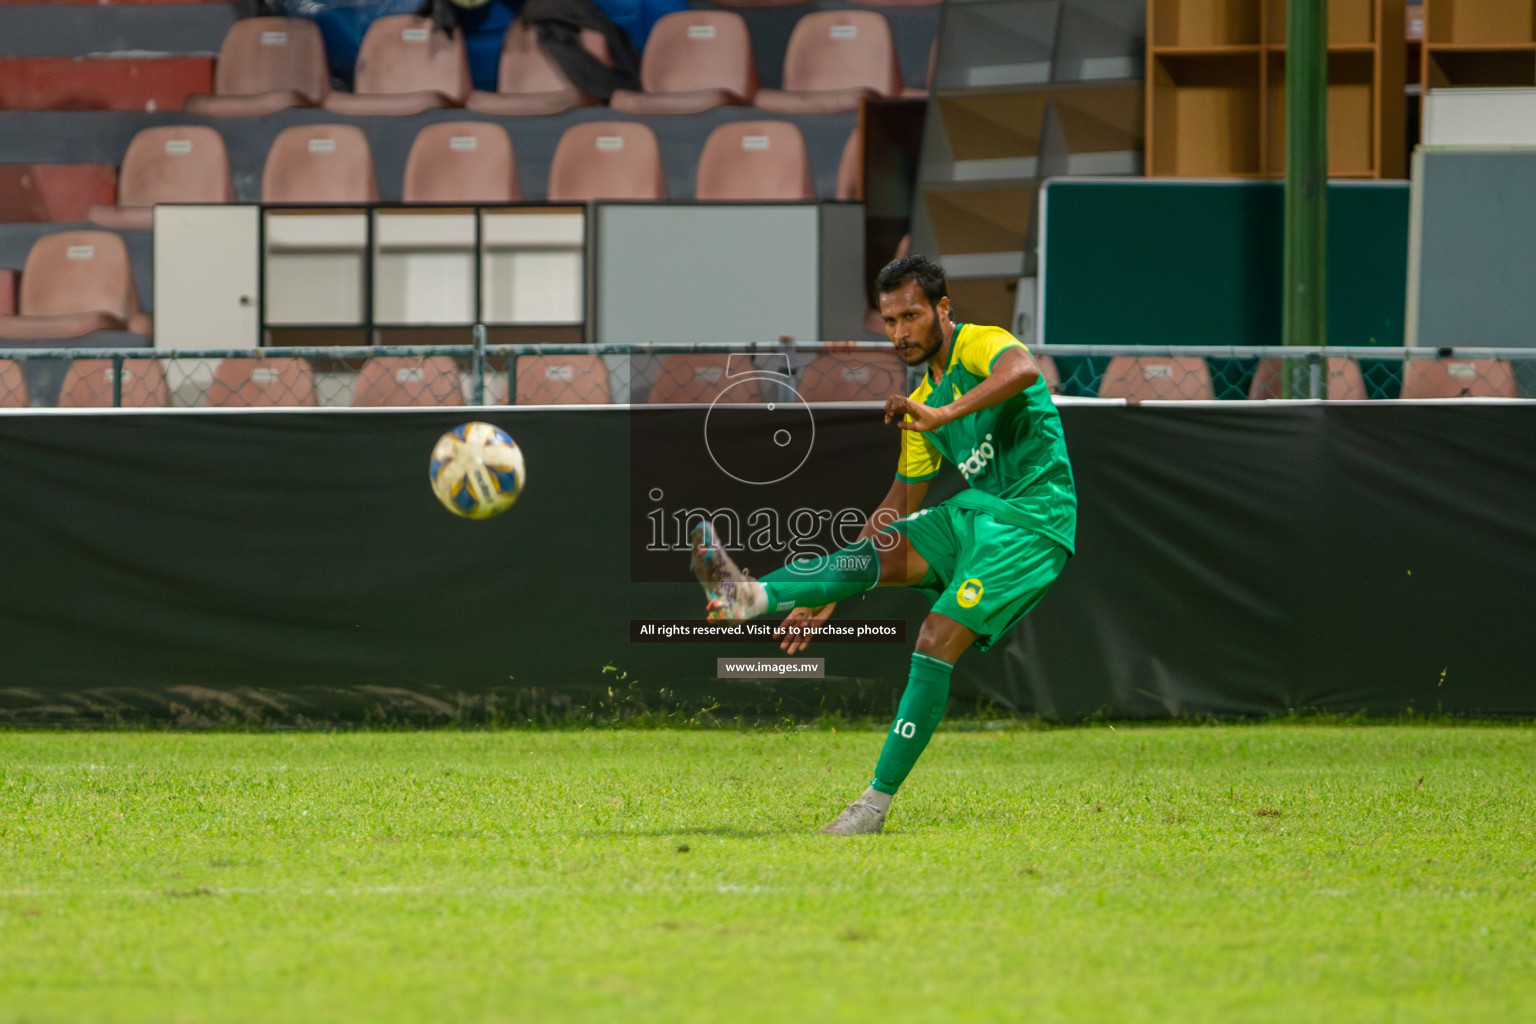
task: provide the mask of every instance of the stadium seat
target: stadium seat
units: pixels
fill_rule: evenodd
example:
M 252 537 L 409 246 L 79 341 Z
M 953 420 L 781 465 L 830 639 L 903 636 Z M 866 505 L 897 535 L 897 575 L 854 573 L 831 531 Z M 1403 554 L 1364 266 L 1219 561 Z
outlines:
M 863 168 L 863 142 L 861 130 L 857 126 L 851 133 L 843 149 L 838 167 L 835 198 L 841 201 L 862 201 L 864 197 Z
M 575 124 L 565 131 L 557 147 L 551 164 L 549 180 L 549 200 L 553 202 L 581 202 L 600 199 L 661 200 L 668 196 L 656 137 L 650 128 L 640 123 L 603 121 Z
M 1330 357 L 1327 361 L 1328 370 L 1327 395 L 1330 400 L 1366 400 L 1368 396 L 1363 377 L 1355 360 L 1342 357 Z M 1253 400 L 1266 399 L 1278 399 L 1282 397 L 1281 361 L 1277 359 L 1266 359 L 1259 362 L 1249 389 L 1248 397 Z
M 1048 355 L 1032 352 L 1030 353 L 1038 368 L 1041 376 L 1046 382 L 1048 389 L 1052 395 L 1058 395 L 1062 393 L 1062 387 L 1059 373 L 1053 358 Z
M 220 361 L 207 394 L 207 404 L 213 407 L 234 408 L 288 406 L 314 406 L 318 404 L 313 369 L 307 361 L 297 358 L 274 357 L 270 358 L 227 358 Z
M 0 316 L 0 338 L 23 340 L 62 340 L 78 338 L 98 330 L 125 330 L 148 336 L 152 331 L 152 321 L 140 308 L 126 248 L 121 237 L 105 231 L 64 231 L 39 238 L 31 247 L 20 283 L 16 316 Z
M 114 372 L 111 359 L 84 359 L 74 361 L 65 375 L 58 402 L 59 407 L 114 407 Z M 131 358 L 122 362 L 121 407 L 163 407 L 169 403 L 169 391 L 163 367 L 159 359 Z
M 515 19 L 504 37 L 498 72 L 497 92 L 492 93 L 475 90 L 466 99 L 465 106 L 473 111 L 492 116 L 533 116 L 554 114 L 582 106 L 598 105 L 600 101 L 577 88 L 539 42 L 537 30 Z M 582 47 L 606 65 L 611 61 L 606 39 L 594 30 L 581 30 L 580 40 Z
M 524 356 L 518 358 L 516 376 L 516 400 L 518 404 L 535 405 L 605 404 L 612 400 L 608 372 L 600 356 L 584 354 L 559 356 Z
M 1400 397 L 1404 399 L 1421 399 L 1471 397 L 1519 398 L 1519 389 L 1510 363 L 1501 359 L 1413 359 L 1404 361 L 1404 374 Z
M 407 203 L 430 202 L 510 202 L 520 200 L 522 196 L 510 135 L 500 125 L 484 122 L 442 122 L 424 127 L 415 138 L 405 168 L 402 198 Z
M 356 379 L 352 405 L 359 407 L 419 406 L 460 406 L 464 404 L 460 373 L 453 358 L 446 356 L 412 357 L 392 357 L 376 356 L 366 360 Z
M 761 378 L 738 372 L 734 377 L 728 376 L 729 356 L 724 353 L 670 355 L 661 361 L 647 399 L 650 404 L 677 403 L 707 403 L 715 401 L 735 381 L 731 396 L 733 401 L 754 402 L 761 400 Z
M 720 7 L 744 9 L 782 7 L 793 6 L 804 2 L 804 0 L 713 0 Z
M 817 114 L 857 109 L 865 97 L 900 96 L 903 88 L 889 22 L 876 11 L 835 10 L 808 13 L 794 27 L 785 53 L 782 90 L 760 90 L 754 101 L 757 107 L 778 114 Z
M 472 88 L 470 68 L 461 34 L 447 35 L 434 29 L 431 19 L 408 14 L 382 16 L 369 26 L 358 53 L 353 93 L 331 92 L 322 104 L 327 111 L 350 116 L 406 116 L 438 108 L 462 106 Z
M 803 201 L 816 199 L 815 187 L 803 137 L 798 127 L 787 121 L 738 121 L 719 125 L 710 134 L 703 148 L 697 170 L 695 198 L 702 201 Z
M 878 7 L 908 7 L 937 6 L 942 4 L 945 0 L 850 0 L 859 6 Z
M 1213 398 L 1213 388 L 1208 366 L 1202 357 L 1129 357 L 1124 356 L 1111 359 L 1098 389 L 1098 398 L 1120 398 L 1132 402 L 1148 400 L 1196 400 Z
M 617 90 L 609 101 L 614 109 L 633 114 L 689 114 L 723 106 L 750 104 L 758 89 L 758 76 L 746 20 L 733 12 L 696 10 L 667 13 L 654 24 L 642 57 L 641 74 L 642 92 Z
M 891 395 L 908 393 L 906 365 L 894 354 L 871 351 L 858 351 L 851 353 L 822 353 L 801 369 L 796 389 L 805 402 L 883 401 Z
M 0 315 L 7 316 L 16 314 L 16 307 L 17 292 L 19 281 L 19 273 L 12 269 L 0 269 Z
M 31 404 L 23 370 L 20 364 L 13 360 L 0 360 L 0 408 L 24 408 Z
M 130 142 L 120 170 L 116 206 L 96 205 L 88 212 L 90 222 L 113 229 L 149 229 L 153 223 L 153 207 L 158 203 L 228 203 L 236 200 L 228 156 L 222 136 L 214 129 L 206 126 L 168 126 L 143 129 Z
M 371 152 L 365 134 L 356 125 L 296 125 L 283 130 L 274 140 L 266 161 L 262 182 L 262 201 L 268 203 L 357 203 L 378 201 L 378 191 Z
M 261 117 L 287 108 L 319 106 L 330 92 L 330 78 L 321 34 L 315 22 L 304 18 L 256 17 L 237 20 L 224 37 L 215 69 L 214 93 L 188 96 L 184 108 L 189 113 L 219 117 Z

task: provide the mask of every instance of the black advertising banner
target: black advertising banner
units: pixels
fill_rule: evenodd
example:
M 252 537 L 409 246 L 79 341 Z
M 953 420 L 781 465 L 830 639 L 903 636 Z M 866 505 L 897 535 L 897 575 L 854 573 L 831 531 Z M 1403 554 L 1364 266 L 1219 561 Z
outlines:
M 901 685 L 926 602 L 919 594 L 882 590 L 845 604 L 831 621 L 905 626 L 898 640 L 812 644 L 805 654 L 824 660 L 825 679 L 718 679 L 717 659 L 781 655 L 771 638 L 663 642 L 634 634 L 634 622 L 699 622 L 703 597 L 688 575 L 686 549 L 646 550 L 655 513 L 710 507 L 710 476 L 675 472 L 698 453 L 693 410 L 500 409 L 344 412 L 5 414 L 0 425 L 0 721 L 89 722 L 126 710 L 223 706 L 253 722 L 391 718 L 439 720 L 492 695 L 509 714 L 544 713 L 622 698 L 642 708 L 673 694 L 726 714 L 886 713 Z M 1275 713 L 1291 708 L 1536 714 L 1536 631 L 1529 629 L 1536 571 L 1536 405 L 1236 405 L 1230 408 L 1070 405 L 1061 410 L 1082 498 L 1077 554 L 1044 602 L 1003 644 L 962 658 L 956 677 L 957 708 L 983 701 L 1052 718 Z M 841 509 L 872 507 L 890 482 L 897 440 L 873 410 L 816 411 L 815 470 L 783 494 L 718 488 L 719 502 L 779 515 L 809 509 L 803 531 L 785 530 L 747 565 L 765 573 L 802 546 L 832 543 Z M 457 519 L 438 506 L 427 485 L 427 454 L 442 431 L 473 417 L 508 429 L 527 455 L 529 485 L 513 510 L 484 523 Z
M 1528 626 L 1536 597 L 1536 404 L 1382 404 L 1066 408 L 1064 419 L 1080 490 L 1079 552 L 1045 601 L 1015 632 L 1001 668 L 965 658 L 959 672 L 1002 702 L 1068 721 L 1098 712 L 1120 716 L 1268 714 L 1294 709 L 1536 714 L 1536 632 Z

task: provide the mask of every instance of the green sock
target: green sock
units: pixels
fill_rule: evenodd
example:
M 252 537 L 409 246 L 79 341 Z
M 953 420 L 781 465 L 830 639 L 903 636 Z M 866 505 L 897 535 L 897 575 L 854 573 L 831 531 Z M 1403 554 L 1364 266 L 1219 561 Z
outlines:
M 952 665 L 920 652 L 914 652 L 907 686 L 900 702 L 896 720 L 887 736 L 879 758 L 871 788 L 893 796 L 906 778 L 927 745 L 946 709 L 949 694 Z
M 872 539 L 866 538 L 850 546 L 819 557 L 797 560 L 764 576 L 760 582 L 764 585 L 769 612 L 788 610 L 798 606 L 818 607 L 872 590 L 879 582 L 880 571 L 878 552 Z

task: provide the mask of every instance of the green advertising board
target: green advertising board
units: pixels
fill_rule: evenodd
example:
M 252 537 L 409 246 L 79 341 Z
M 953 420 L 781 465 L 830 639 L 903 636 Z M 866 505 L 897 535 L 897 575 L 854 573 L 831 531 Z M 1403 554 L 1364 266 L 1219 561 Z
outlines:
M 1055 345 L 1281 345 L 1283 182 L 1142 179 L 1061 179 L 1046 183 L 1041 199 L 1039 343 Z M 1327 344 L 1344 346 L 1399 346 L 1403 344 L 1410 190 L 1407 182 L 1330 182 L 1328 189 Z

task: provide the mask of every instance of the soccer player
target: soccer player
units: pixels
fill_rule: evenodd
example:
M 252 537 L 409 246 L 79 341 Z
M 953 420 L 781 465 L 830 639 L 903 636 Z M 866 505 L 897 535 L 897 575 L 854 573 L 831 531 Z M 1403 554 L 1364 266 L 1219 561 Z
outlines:
M 789 609 L 782 649 L 792 654 L 804 649 L 814 628 L 829 618 L 836 602 L 880 586 L 912 586 L 934 595 L 933 607 L 920 628 L 905 690 L 867 790 L 820 831 L 836 835 L 880 832 L 895 794 L 919 758 L 947 707 L 952 666 L 970 646 L 984 651 L 1040 601 L 1073 552 L 1076 516 L 1075 489 L 1059 418 L 1040 371 L 1024 345 L 1002 328 L 953 322 L 943 268 L 916 254 L 883 267 L 875 282 L 885 331 L 906 365 L 926 367 L 922 382 L 910 396 L 894 395 L 885 402 L 885 420 L 904 431 L 895 481 L 854 544 L 821 558 L 800 559 L 755 581 L 737 569 L 706 522 L 691 534 L 691 567 L 706 591 L 708 616 L 715 620 L 742 620 Z M 935 507 L 920 507 L 942 458 L 956 464 L 969 486 Z

